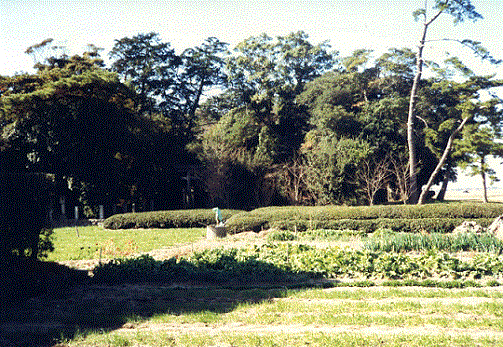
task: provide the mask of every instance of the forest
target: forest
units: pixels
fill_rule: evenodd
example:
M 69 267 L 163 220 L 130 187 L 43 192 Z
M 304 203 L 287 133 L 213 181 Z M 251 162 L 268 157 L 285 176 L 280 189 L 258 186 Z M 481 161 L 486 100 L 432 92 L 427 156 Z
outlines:
M 49 182 L 51 218 L 66 213 L 71 216 L 70 206 L 77 206 L 86 218 L 97 218 L 102 204 L 107 216 L 118 212 L 213 207 L 247 209 L 275 205 L 369 205 L 389 203 L 423 203 L 428 199 L 443 200 L 449 182 L 455 181 L 459 167 L 468 168 L 486 183 L 497 179 L 492 168 L 487 165 L 487 156 L 503 156 L 503 144 L 494 140 L 501 137 L 503 114 L 502 101 L 494 91 L 503 81 L 491 76 L 478 76 L 456 56 L 441 62 L 426 61 L 410 48 L 394 48 L 379 56 L 366 49 L 358 49 L 349 56 L 340 56 L 327 42 L 311 43 L 307 34 L 301 30 L 282 37 L 259 36 L 247 38 L 233 48 L 213 36 L 199 45 L 175 55 L 175 49 L 153 32 L 117 39 L 110 53 L 90 44 L 83 53 L 70 56 L 50 38 L 25 50 L 34 59 L 36 72 L 0 77 L 0 174 L 8 181 L 10 177 L 30 177 L 30 184 L 40 184 L 33 176 Z M 480 57 L 484 51 L 477 43 L 466 41 Z M 442 185 L 438 194 L 427 193 L 432 183 Z M 414 160 L 417 170 L 411 171 L 411 140 L 414 144 Z M 111 62 L 107 66 L 103 58 L 106 53 Z M 427 191 L 419 197 L 424 184 Z

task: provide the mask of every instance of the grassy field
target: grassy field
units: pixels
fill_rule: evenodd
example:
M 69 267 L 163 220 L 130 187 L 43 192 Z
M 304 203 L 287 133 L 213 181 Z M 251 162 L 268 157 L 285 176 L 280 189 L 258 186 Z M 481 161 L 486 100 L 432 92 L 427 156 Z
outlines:
M 147 252 L 156 249 L 191 243 L 201 239 L 205 234 L 205 229 L 201 228 L 179 229 L 138 229 L 108 230 L 98 226 L 87 226 L 83 227 L 67 227 L 54 229 L 53 240 L 55 249 L 47 258 L 48 261 L 83 260 L 92 259 L 100 259 L 100 253 L 102 258 L 113 258 L 133 255 L 134 254 Z

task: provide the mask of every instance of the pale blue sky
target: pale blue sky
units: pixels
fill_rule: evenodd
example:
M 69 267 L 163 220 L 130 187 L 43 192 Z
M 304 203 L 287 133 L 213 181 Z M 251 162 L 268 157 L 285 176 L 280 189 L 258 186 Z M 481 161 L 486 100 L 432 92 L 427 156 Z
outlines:
M 349 55 L 353 50 L 362 48 L 373 49 L 377 56 L 392 47 L 416 47 L 422 23 L 413 21 L 412 11 L 425 5 L 425 0 L 321 0 L 315 1 L 295 0 L 257 1 L 233 0 L 155 0 L 151 1 L 117 0 L 0 0 L 0 75 L 10 75 L 22 71 L 29 72 L 33 64 L 32 59 L 24 53 L 26 48 L 47 38 L 52 38 L 57 42 L 68 47 L 70 54 L 81 53 L 89 43 L 105 49 L 105 57 L 113 45 L 115 39 L 153 31 L 159 33 L 163 41 L 170 42 L 173 48 L 179 53 L 186 48 L 201 44 L 206 37 L 213 36 L 230 44 L 232 48 L 242 40 L 265 32 L 271 36 L 284 35 L 294 31 L 303 30 L 310 36 L 311 42 L 316 43 L 328 40 L 334 50 L 340 51 L 342 56 Z M 472 0 L 472 4 L 484 18 L 474 23 L 466 22 L 454 26 L 448 15 L 433 24 L 429 33 L 429 39 L 453 38 L 479 40 L 496 56 L 503 59 L 503 0 Z M 503 79 L 503 65 L 498 67 L 480 63 L 471 52 L 454 44 L 440 42 L 427 46 L 426 59 L 443 59 L 446 52 L 462 57 L 479 75 L 495 73 Z M 476 184 L 477 179 L 464 181 Z
M 200 44 L 206 37 L 213 36 L 234 45 L 250 36 L 266 33 L 272 36 L 281 35 L 304 29 L 309 35 L 314 44 L 328 39 L 333 48 L 346 55 L 359 48 L 369 48 L 381 53 L 392 47 L 415 47 L 422 24 L 414 22 L 411 12 L 424 5 L 424 0 L 325 0 L 311 1 L 297 0 L 255 1 L 233 0 L 158 0 L 150 1 L 94 0 L 0 0 L 0 74 L 11 74 L 18 70 L 28 71 L 33 64 L 31 58 L 23 53 L 26 48 L 47 38 L 52 38 L 68 47 L 71 53 L 80 53 L 89 42 L 103 48 L 108 52 L 116 39 L 152 31 L 158 32 L 163 40 L 170 43 L 178 51 Z M 432 26 L 429 38 L 468 38 L 480 41 L 492 52 L 503 55 L 503 0 L 471 0 L 484 19 L 473 23 L 469 22 L 454 26 L 447 15 Z M 471 53 L 452 44 L 436 43 L 427 53 L 432 57 L 441 55 L 447 50 L 455 54 L 471 57 Z M 479 73 L 499 71 L 503 78 L 503 67 L 498 68 L 484 65 L 479 68 Z M 475 59 L 473 66 L 480 66 Z

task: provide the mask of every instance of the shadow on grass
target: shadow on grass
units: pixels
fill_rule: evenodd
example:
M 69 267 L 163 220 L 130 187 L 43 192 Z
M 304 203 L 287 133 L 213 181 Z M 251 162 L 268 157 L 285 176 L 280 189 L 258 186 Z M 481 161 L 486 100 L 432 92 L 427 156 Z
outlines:
M 0 346 L 65 346 L 65 342 L 93 331 L 108 332 L 132 324 L 136 324 L 158 315 L 167 314 L 180 315 L 184 314 L 210 312 L 219 314 L 232 311 L 242 303 L 258 303 L 285 296 L 287 287 L 305 287 L 312 286 L 317 275 L 313 273 L 294 273 L 257 260 L 238 261 L 230 257 L 221 259 L 211 264 L 203 263 L 198 266 L 170 261 L 158 262 L 145 257 L 134 260 L 113 263 L 95 272 L 94 278 L 83 277 L 81 271 L 74 270 L 52 263 L 42 263 L 32 264 L 32 273 L 29 280 L 42 279 L 43 285 L 36 290 L 32 289 L 27 292 L 25 298 L 5 309 L 0 316 Z

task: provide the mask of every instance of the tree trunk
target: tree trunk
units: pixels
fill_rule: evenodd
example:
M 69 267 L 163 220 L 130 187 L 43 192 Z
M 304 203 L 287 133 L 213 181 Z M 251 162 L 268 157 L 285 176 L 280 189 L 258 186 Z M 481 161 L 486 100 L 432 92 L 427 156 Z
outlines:
M 442 182 L 442 185 L 437 195 L 436 200 L 441 202 L 444 201 L 449 179 L 448 175 L 446 174 Z
M 204 75 L 201 80 L 196 93 L 195 98 L 189 110 L 189 116 L 191 117 L 191 121 L 192 120 L 199 105 L 199 102 L 204 89 L 205 84 L 205 80 Z
M 472 116 L 467 116 L 461 123 L 453 132 L 449 137 L 446 147 L 440 160 L 435 169 L 432 173 L 428 181 L 419 198 L 418 205 L 421 205 L 425 203 L 429 191 L 436 177 L 445 163 L 448 157 L 453 144 L 454 139 L 459 132 L 460 132 L 471 117 Z
M 409 180 L 410 194 L 408 202 L 412 204 L 418 202 L 419 192 L 417 184 L 417 168 L 416 145 L 414 134 L 415 115 L 414 115 L 417 99 L 417 93 L 422 75 L 423 63 L 423 52 L 425 45 L 428 27 L 444 10 L 440 10 L 431 20 L 424 22 L 423 30 L 416 57 L 416 72 L 411 90 L 408 113 L 407 130 L 407 138 L 409 153 Z
M 488 203 L 487 187 L 485 171 L 484 169 L 485 163 L 484 157 L 482 155 L 481 162 L 481 172 L 483 187 L 483 199 L 484 203 Z

